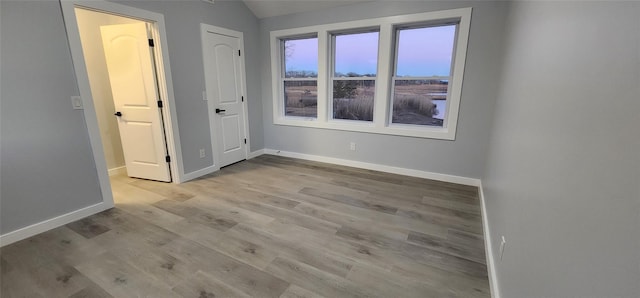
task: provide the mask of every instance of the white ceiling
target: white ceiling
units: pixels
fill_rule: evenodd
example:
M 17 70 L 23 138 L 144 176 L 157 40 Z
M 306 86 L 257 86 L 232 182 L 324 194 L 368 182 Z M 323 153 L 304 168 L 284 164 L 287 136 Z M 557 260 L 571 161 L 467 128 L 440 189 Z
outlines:
M 249 9 L 259 18 L 265 18 L 303 12 L 323 9 L 333 7 L 353 4 L 359 2 L 372 1 L 370 0 L 243 0 Z

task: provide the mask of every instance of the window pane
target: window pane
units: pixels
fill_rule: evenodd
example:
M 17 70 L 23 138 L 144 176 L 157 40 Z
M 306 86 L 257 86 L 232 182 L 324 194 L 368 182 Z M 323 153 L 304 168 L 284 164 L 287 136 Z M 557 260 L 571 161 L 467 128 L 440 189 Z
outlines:
M 377 72 L 378 46 L 378 32 L 363 33 L 343 35 L 339 35 L 335 36 L 335 77 L 375 77 Z
M 318 38 L 306 38 L 308 39 L 284 40 L 284 54 L 285 74 L 285 78 L 316 78 L 318 70 Z
M 374 92 L 375 88 L 375 80 L 333 80 L 333 119 L 340 119 L 368 121 L 373 121 Z
M 317 118 L 317 81 L 313 80 L 314 81 L 284 81 L 284 88 L 285 114 L 287 116 L 308 117 Z
M 392 123 L 423 125 L 442 127 L 447 104 L 448 80 L 396 80 L 395 83 L 393 97 L 393 104 Z
M 432 27 L 413 29 L 403 29 L 398 31 L 399 36 L 398 41 L 396 76 L 400 77 L 407 76 L 420 77 L 443 76 L 449 76 L 451 65 L 456 27 L 458 25 L 450 25 L 446 26 Z

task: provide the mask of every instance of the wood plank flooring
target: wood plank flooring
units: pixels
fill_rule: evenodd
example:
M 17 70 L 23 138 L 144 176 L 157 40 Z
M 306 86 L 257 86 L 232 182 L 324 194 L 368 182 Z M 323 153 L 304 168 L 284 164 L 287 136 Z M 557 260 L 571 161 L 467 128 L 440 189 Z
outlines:
M 119 176 L 111 178 L 116 204 L 115 208 L 2 248 L 0 252 L 0 296 L 7 297 L 490 297 L 477 189 L 473 187 L 275 156 L 262 156 L 224 168 L 217 173 L 179 185 L 162 183 Z

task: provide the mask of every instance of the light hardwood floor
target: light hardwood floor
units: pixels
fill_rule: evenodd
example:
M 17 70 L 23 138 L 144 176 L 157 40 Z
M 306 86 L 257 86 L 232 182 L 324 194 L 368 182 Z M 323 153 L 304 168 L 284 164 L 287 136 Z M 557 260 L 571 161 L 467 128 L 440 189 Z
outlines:
M 273 156 L 261 156 L 225 168 L 217 173 L 179 185 L 162 183 L 119 176 L 111 178 L 117 207 L 101 213 L 2 248 L 0 252 L 2 297 L 347 297 L 490 297 L 477 188 L 403 176 Z

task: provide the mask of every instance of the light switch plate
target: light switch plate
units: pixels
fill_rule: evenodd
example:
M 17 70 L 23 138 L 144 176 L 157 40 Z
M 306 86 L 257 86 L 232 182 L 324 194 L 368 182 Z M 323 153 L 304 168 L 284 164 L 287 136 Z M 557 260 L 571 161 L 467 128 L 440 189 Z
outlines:
M 71 96 L 72 105 L 73 109 L 80 110 L 84 109 L 83 108 L 83 105 L 82 98 L 79 96 Z

